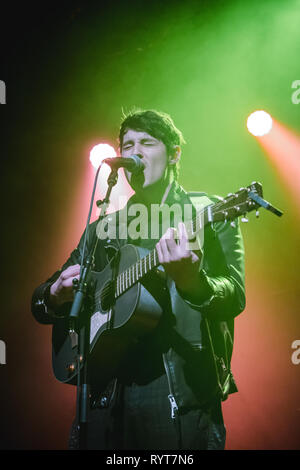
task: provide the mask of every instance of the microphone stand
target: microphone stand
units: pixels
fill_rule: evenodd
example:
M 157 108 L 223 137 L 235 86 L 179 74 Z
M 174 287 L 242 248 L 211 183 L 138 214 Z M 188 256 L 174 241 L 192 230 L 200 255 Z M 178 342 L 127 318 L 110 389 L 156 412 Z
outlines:
M 88 418 L 90 392 L 89 389 L 89 371 L 88 366 L 90 339 L 90 315 L 86 315 L 81 323 L 82 313 L 89 283 L 91 278 L 91 272 L 94 262 L 94 257 L 98 242 L 98 237 L 96 231 L 93 234 L 89 252 L 83 263 L 79 279 L 73 283 L 75 292 L 72 307 L 70 313 L 70 318 L 72 322 L 76 323 L 80 330 L 78 336 L 77 363 L 77 396 L 76 415 L 77 427 L 79 434 L 79 449 L 87 449 L 87 440 Z M 111 171 L 107 181 L 108 185 L 107 191 L 100 210 L 98 221 L 105 216 L 109 205 L 112 188 L 116 185 L 118 177 L 118 169 L 113 168 Z M 85 231 L 87 235 L 88 225 Z

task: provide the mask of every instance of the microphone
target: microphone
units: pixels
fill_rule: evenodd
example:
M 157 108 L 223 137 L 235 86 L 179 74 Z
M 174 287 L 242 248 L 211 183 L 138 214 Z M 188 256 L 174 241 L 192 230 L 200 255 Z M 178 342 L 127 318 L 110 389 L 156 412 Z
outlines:
M 125 158 L 126 157 L 107 158 L 103 160 L 103 162 L 108 164 L 112 169 L 117 169 L 121 168 L 121 167 L 126 169 L 133 174 L 141 172 L 145 167 L 145 166 L 141 159 L 136 155 L 132 155 L 132 156 Z

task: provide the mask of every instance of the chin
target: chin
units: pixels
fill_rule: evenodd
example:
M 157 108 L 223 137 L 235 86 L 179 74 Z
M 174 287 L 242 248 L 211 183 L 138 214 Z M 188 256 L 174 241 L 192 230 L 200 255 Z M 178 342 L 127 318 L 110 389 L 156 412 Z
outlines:
M 141 189 L 145 187 L 146 181 L 143 173 L 139 173 L 138 175 L 131 175 L 130 180 L 128 177 L 127 179 L 131 187 L 136 191 Z

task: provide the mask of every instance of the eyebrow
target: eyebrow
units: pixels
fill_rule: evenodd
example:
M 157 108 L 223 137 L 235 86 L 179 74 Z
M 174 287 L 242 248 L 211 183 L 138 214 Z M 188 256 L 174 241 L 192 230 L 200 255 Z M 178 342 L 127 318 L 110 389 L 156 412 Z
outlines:
M 154 141 L 159 141 L 156 138 L 152 137 L 148 136 L 150 137 L 144 137 L 139 140 L 142 144 L 145 141 L 153 140 Z M 127 140 L 123 142 L 123 146 L 127 145 L 127 144 L 135 142 L 132 140 L 134 139 L 130 139 L 128 140 Z

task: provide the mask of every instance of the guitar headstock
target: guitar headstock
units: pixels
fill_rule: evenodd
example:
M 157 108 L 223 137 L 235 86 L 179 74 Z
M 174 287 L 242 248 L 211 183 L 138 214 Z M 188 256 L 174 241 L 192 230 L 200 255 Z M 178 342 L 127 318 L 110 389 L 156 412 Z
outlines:
M 245 217 L 247 213 L 257 209 L 261 206 L 256 202 L 255 202 L 251 196 L 252 193 L 262 198 L 263 194 L 262 186 L 259 182 L 254 182 L 246 188 L 240 188 L 235 194 L 229 193 L 222 201 L 218 202 L 212 206 L 212 217 L 214 222 L 221 221 L 228 221 L 233 220 L 239 216 L 243 216 L 242 221 L 248 221 Z

